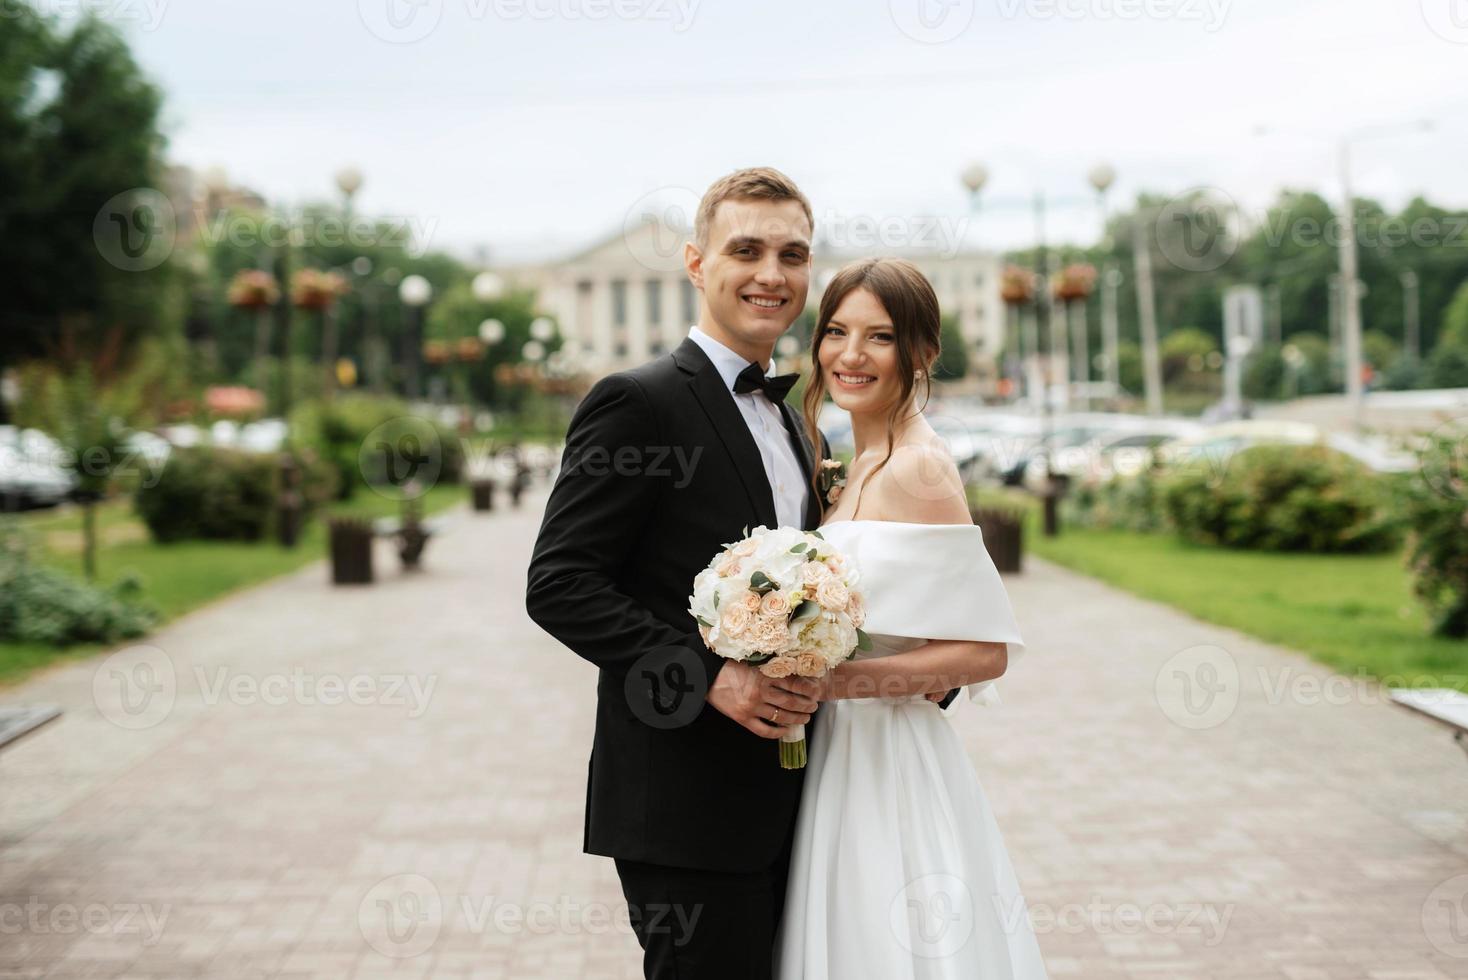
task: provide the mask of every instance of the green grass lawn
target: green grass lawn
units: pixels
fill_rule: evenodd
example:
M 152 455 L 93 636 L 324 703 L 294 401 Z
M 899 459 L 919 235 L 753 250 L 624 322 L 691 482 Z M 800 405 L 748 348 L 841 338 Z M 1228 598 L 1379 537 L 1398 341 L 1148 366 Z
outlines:
M 130 500 L 114 500 L 98 507 L 99 536 L 98 563 L 100 584 L 108 584 L 129 573 L 136 573 L 144 582 L 144 597 L 167 621 L 240 589 L 298 569 L 326 556 L 326 526 L 319 517 L 308 522 L 295 549 L 286 549 L 272 542 L 185 541 L 167 545 L 154 544 L 131 510 Z M 41 561 L 75 576 L 81 576 L 80 532 L 82 516 L 77 508 L 28 513 L 20 519 L 36 536 Z M 12 685 L 37 668 L 56 661 L 88 656 L 102 647 L 94 643 L 60 649 L 42 644 L 0 642 L 0 686 Z M 331 506 L 330 513 L 374 517 L 397 516 L 399 503 L 363 489 L 348 503 Z M 439 485 L 423 497 L 424 513 L 435 513 L 467 499 L 467 490 L 461 486 Z
M 1412 595 L 1401 555 L 1340 555 L 1282 554 L 1231 550 L 1185 543 L 1173 535 L 1070 528 L 1051 540 L 1039 534 L 1037 521 L 1025 530 L 1027 545 L 1037 555 L 1149 599 L 1161 601 L 1202 619 L 1301 651 L 1347 675 L 1363 674 L 1387 681 L 1391 686 L 1453 687 L 1468 692 L 1468 642 L 1430 637 L 1424 611 Z

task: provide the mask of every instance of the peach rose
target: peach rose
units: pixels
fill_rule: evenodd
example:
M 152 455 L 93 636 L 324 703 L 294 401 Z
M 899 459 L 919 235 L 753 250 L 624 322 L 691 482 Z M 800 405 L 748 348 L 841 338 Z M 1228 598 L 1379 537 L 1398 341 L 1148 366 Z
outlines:
M 840 556 L 833 555 L 824 560 L 825 567 L 833 574 L 838 575 L 842 574 L 843 570 L 842 560 Z
M 795 673 L 803 677 L 814 677 L 819 676 L 825 672 L 826 667 L 824 659 L 817 653 L 813 651 L 805 651 L 795 655 Z
M 821 562 L 807 562 L 802 567 L 802 574 L 805 585 L 815 588 L 832 574 L 831 569 Z
M 778 617 L 782 619 L 788 618 L 790 611 L 790 604 L 787 598 L 781 593 L 777 591 L 773 591 L 764 595 L 760 605 L 760 612 L 762 616 L 770 618 Z
M 790 676 L 795 670 L 796 659 L 785 656 L 777 656 L 760 665 L 759 670 L 765 675 L 772 678 L 781 678 Z
M 782 653 L 789 649 L 791 642 L 789 631 L 784 618 L 766 618 L 760 617 L 750 629 L 746 642 L 761 652 Z
M 818 587 L 816 599 L 824 609 L 836 612 L 845 610 L 850 600 L 850 592 L 844 583 L 838 578 L 833 576 L 829 578 Z
M 743 605 L 735 603 L 725 606 L 721 618 L 721 624 L 724 631 L 727 635 L 736 637 L 741 635 L 757 623 L 755 619 Z
M 828 492 L 827 496 L 829 502 L 833 504 L 837 502 L 841 495 L 843 488 L 841 485 L 834 485 Z
M 846 609 L 854 627 L 859 628 L 864 624 L 866 615 L 864 601 L 861 595 L 857 593 L 852 593 Z
M 727 578 L 738 577 L 742 563 L 738 557 L 730 556 L 719 562 L 715 567 L 716 574 L 723 578 Z
M 742 557 L 753 555 L 757 549 L 758 545 L 754 539 L 746 538 L 735 545 L 732 550 L 734 554 Z
M 760 595 L 752 591 L 746 591 L 743 595 L 738 597 L 735 601 L 746 609 L 753 615 L 757 615 L 761 609 L 762 599 Z

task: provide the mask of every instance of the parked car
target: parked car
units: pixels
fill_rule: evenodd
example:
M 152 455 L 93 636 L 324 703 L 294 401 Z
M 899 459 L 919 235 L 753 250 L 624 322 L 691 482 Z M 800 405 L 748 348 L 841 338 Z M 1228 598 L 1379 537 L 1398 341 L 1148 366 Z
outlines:
M 61 465 L 65 457 L 63 448 L 52 438 L 39 430 L 0 425 L 0 508 L 7 510 L 52 506 L 65 501 L 77 484 L 74 475 Z

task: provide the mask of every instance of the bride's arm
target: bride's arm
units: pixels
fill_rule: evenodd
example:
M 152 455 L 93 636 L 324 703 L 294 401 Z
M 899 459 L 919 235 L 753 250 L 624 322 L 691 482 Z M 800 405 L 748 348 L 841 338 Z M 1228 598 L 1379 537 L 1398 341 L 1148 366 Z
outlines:
M 960 640 L 933 640 L 907 651 L 889 656 L 844 662 L 822 679 L 821 700 L 880 697 L 899 698 L 932 693 L 945 693 L 951 689 L 994 679 L 1003 675 L 1007 667 L 1007 649 L 1004 643 Z

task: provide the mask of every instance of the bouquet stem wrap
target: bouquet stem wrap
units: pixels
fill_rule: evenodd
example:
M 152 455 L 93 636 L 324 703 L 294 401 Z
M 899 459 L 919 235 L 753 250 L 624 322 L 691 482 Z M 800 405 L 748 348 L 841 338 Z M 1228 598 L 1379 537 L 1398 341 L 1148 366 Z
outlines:
M 803 769 L 807 764 L 807 747 L 805 733 L 805 725 L 793 726 L 786 735 L 782 735 L 779 741 L 780 760 L 782 769 Z

